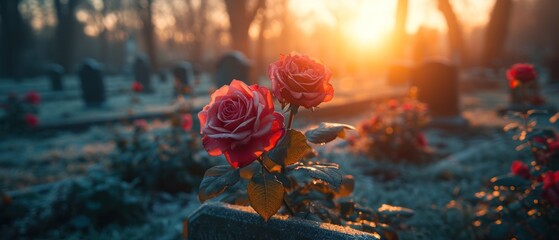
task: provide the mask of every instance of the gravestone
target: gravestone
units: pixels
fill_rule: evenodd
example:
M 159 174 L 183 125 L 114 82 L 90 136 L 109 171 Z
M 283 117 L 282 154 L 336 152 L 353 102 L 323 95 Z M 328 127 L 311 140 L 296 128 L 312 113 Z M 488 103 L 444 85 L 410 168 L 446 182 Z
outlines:
M 249 240 L 265 239 L 270 240 L 291 239 L 312 240 L 321 239 L 319 240 L 358 239 L 378 239 L 374 235 L 349 228 L 336 225 L 311 221 L 297 218 L 273 217 L 266 222 L 249 207 L 235 206 L 217 202 L 204 204 L 193 213 L 189 218 L 187 229 L 188 229 L 188 239 L 199 240 L 234 240 L 238 239 Z
M 218 88 L 224 85 L 230 84 L 233 79 L 240 80 L 250 85 L 250 78 L 249 80 L 250 73 L 251 63 L 242 53 L 237 51 L 233 51 L 225 54 L 217 63 L 216 86 Z
M 559 83 L 559 54 L 550 59 L 550 60 L 548 64 L 550 75 L 550 83 Z
M 142 84 L 144 88 L 143 89 L 144 92 L 153 92 L 153 89 L 151 83 L 151 74 L 150 65 L 149 61 L 147 57 L 142 55 L 140 55 L 136 57 L 136 58 L 133 65 L 134 76 L 136 81 Z
M 47 67 L 46 71 L 50 81 L 51 89 L 51 90 L 56 91 L 61 91 L 64 89 L 63 80 L 64 68 L 60 65 L 56 64 L 52 64 Z
M 175 91 L 175 95 L 179 95 L 186 94 L 190 92 L 190 85 L 192 81 L 193 77 L 193 68 L 191 63 L 184 61 L 179 61 L 173 68 L 173 72 Z
M 78 73 L 80 80 L 81 85 L 82 97 L 86 107 L 99 107 L 103 105 L 106 99 L 105 86 L 102 72 L 100 64 L 96 61 L 92 59 L 86 59 L 81 65 Z
M 387 79 L 387 83 L 392 86 L 399 86 L 409 84 L 410 80 L 410 76 L 411 68 L 409 65 L 403 64 L 393 64 L 388 67 Z
M 458 72 L 456 67 L 448 63 L 438 60 L 440 61 L 427 61 L 425 62 L 415 69 L 412 78 L 412 86 L 417 87 L 418 100 L 427 104 L 430 112 L 435 117 L 450 117 L 460 115 L 459 103 L 458 82 Z

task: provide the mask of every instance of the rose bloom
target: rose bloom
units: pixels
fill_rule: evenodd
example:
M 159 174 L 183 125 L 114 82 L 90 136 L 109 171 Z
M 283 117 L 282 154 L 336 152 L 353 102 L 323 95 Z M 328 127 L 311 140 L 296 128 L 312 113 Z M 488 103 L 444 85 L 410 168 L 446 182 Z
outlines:
M 31 91 L 25 94 L 27 95 L 24 96 L 24 100 L 29 103 L 33 105 L 39 104 L 41 100 L 41 99 L 40 95 L 36 92 L 35 91 Z
M 142 92 L 144 88 L 142 84 L 136 81 L 136 83 L 135 81 L 132 85 L 132 91 L 137 92 Z
M 522 177 L 522 178 L 527 180 L 530 179 L 530 171 L 527 165 L 522 162 L 518 160 L 514 160 L 511 166 L 511 170 L 512 174 Z
M 237 80 L 233 80 L 230 85 L 226 85 L 215 91 L 211 96 L 210 103 L 204 107 L 202 111 L 198 113 L 201 127 L 201 133 L 203 134 L 202 143 L 204 147 L 211 156 L 217 156 L 223 154 L 232 167 L 237 168 L 247 166 L 261 156 L 263 152 L 271 150 L 277 143 L 284 133 L 284 118 L 282 114 L 275 112 L 271 94 L 268 89 L 257 85 L 248 86 L 244 83 Z
M 137 131 L 147 131 L 149 123 L 144 119 L 138 119 L 133 122 L 134 129 Z
M 388 101 L 387 104 L 387 105 L 390 110 L 396 110 L 398 108 L 399 104 L 398 100 L 392 99 Z
M 509 81 L 509 87 L 513 88 L 517 87 L 521 83 L 527 83 L 535 80 L 536 78 L 536 72 L 534 68 L 531 64 L 514 64 L 507 72 L 507 77 Z
M 422 148 L 426 148 L 428 145 L 427 139 L 426 138 L 424 134 L 425 133 L 419 132 L 416 136 L 416 141 L 418 145 Z
M 544 183 L 542 196 L 552 204 L 556 206 L 557 207 L 559 207 L 559 171 L 551 172 L 553 171 L 549 171 L 544 174 L 543 179 L 543 183 Z
M 193 119 L 191 114 L 182 114 L 181 117 L 181 128 L 185 131 L 187 132 L 191 130 L 193 126 Z
M 39 124 L 39 120 L 37 116 L 33 114 L 27 114 L 24 116 L 24 120 L 28 127 L 35 127 Z
M 330 70 L 324 65 L 315 61 L 307 56 L 293 52 L 288 55 L 281 55 L 279 60 L 270 64 L 268 71 L 268 75 L 272 82 L 272 90 L 275 97 L 283 104 L 293 104 L 307 108 L 317 107 L 320 103 L 329 101 L 333 98 L 334 90 L 332 86 L 329 82 L 332 74 Z

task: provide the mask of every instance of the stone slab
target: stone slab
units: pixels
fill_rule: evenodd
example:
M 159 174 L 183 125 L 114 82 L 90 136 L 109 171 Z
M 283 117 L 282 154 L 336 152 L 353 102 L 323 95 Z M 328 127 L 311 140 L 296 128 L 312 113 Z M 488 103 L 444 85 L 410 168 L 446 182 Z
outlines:
M 269 240 L 291 239 L 312 240 L 323 240 L 356 239 L 378 239 L 374 235 L 349 228 L 331 224 L 315 222 L 297 218 L 288 218 L 285 216 L 275 216 L 266 222 L 249 207 L 236 206 L 217 202 L 204 204 L 199 208 L 189 217 L 188 230 L 188 239 L 193 240 L 235 240 L 239 239 L 248 240 L 264 239 Z

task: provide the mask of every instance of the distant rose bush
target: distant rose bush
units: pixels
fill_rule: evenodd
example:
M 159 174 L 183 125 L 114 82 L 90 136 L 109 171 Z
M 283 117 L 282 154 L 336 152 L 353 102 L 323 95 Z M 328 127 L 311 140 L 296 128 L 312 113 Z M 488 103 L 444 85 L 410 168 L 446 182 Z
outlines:
M 528 179 L 530 179 L 530 171 L 527 165 L 520 161 L 517 160 L 513 162 L 511 166 L 511 172 L 515 175 L 519 176 L 527 180 Z
M 144 86 L 139 82 L 134 82 L 132 85 L 132 91 L 137 92 L 142 92 L 144 90 Z
M 188 131 L 187 132 L 191 130 L 193 126 L 193 119 L 191 114 L 182 114 L 181 117 L 181 127 L 184 131 Z
M 283 104 L 292 104 L 309 108 L 317 107 L 320 103 L 332 100 L 334 94 L 334 90 L 332 86 L 329 82 L 332 74 L 330 70 L 324 65 L 316 61 L 305 55 L 294 52 L 288 55 L 281 55 L 279 60 L 270 64 L 268 74 L 272 82 L 272 88 L 274 96 Z
M 32 128 L 37 126 L 39 124 L 39 120 L 37 116 L 33 114 L 26 114 L 24 117 L 24 121 L 26 122 L 27 126 Z
M 551 172 L 553 171 L 547 171 L 543 176 L 543 183 L 544 183 L 542 196 L 549 202 L 557 207 L 559 207 L 559 171 Z
M 211 95 L 211 99 L 209 104 L 205 106 L 198 116 L 200 120 L 201 132 L 204 136 L 202 140 L 204 147 L 210 155 L 215 156 L 223 154 L 232 167 L 237 168 L 249 165 L 260 157 L 264 151 L 268 151 L 272 149 L 283 135 L 284 131 L 284 117 L 279 113 L 274 111 L 274 107 L 270 91 L 266 88 L 256 85 L 248 86 L 241 81 L 233 80 L 230 85 L 226 85 L 217 90 Z
M 519 86 L 521 84 L 523 84 L 531 82 L 535 80 L 537 75 L 533 65 L 529 64 L 514 64 L 507 72 L 507 77 L 509 81 L 509 87 L 511 88 L 515 88 Z
M 40 103 L 41 99 L 41 97 L 38 93 L 34 91 L 30 91 L 24 96 L 24 100 L 28 103 L 34 105 L 36 105 Z

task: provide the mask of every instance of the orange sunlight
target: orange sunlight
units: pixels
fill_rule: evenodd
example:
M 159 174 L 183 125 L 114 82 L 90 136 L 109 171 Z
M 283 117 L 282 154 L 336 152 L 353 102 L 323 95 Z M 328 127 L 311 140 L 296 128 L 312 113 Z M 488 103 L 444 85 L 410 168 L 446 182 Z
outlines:
M 344 33 L 349 40 L 361 47 L 364 46 L 378 46 L 387 37 L 388 37 L 393 28 L 394 23 L 395 1 L 384 4 L 379 4 L 372 1 L 367 1 L 362 3 L 355 15 L 349 17 L 348 24 L 344 29 Z

